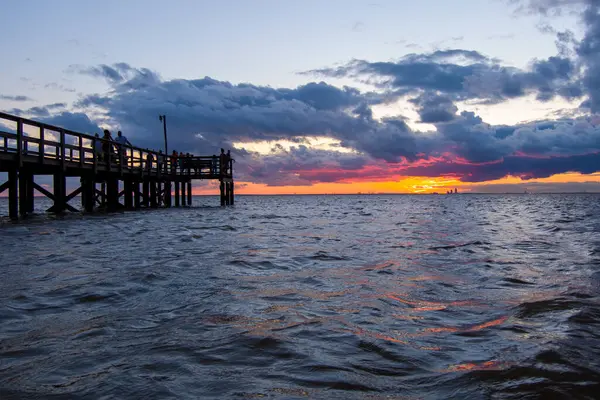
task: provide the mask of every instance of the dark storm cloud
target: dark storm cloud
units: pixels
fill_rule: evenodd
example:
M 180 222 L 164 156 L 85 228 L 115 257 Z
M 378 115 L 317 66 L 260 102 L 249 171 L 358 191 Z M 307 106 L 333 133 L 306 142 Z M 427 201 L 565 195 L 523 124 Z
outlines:
M 561 157 L 557 156 L 549 157 L 509 156 L 495 162 L 477 165 L 447 161 L 425 166 L 409 167 L 403 171 L 406 175 L 427 176 L 458 176 L 464 182 L 481 182 L 503 178 L 508 175 L 517 176 L 523 179 L 545 178 L 559 173 L 572 172 L 578 172 L 584 174 L 589 174 L 597 172 L 600 161 L 600 153 L 592 153 L 594 154 L 577 155 Z
M 534 60 L 529 70 L 522 70 L 515 68 L 502 66 L 498 60 L 492 59 L 478 52 L 460 49 L 450 49 L 424 54 L 410 54 L 395 62 L 371 62 L 364 60 L 354 60 L 341 67 L 312 70 L 304 73 L 338 78 L 345 77 L 365 78 L 375 82 L 379 88 L 389 90 L 404 95 L 423 92 L 440 93 L 451 97 L 455 100 L 478 99 L 495 102 L 535 93 L 540 101 L 547 101 L 556 96 L 571 97 L 581 94 L 571 89 L 578 73 L 578 68 L 569 57 L 556 56 L 541 60 Z
M 420 117 L 420 121 L 424 123 L 435 123 L 448 122 L 454 119 L 458 110 L 451 99 L 446 96 L 435 95 L 427 93 L 411 100 L 410 101 L 417 106 L 417 111 Z

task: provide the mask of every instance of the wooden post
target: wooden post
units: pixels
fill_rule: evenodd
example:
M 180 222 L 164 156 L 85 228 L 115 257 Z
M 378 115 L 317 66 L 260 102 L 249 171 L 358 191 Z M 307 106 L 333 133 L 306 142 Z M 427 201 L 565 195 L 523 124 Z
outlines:
M 234 205 L 234 183 L 235 182 L 231 181 L 230 186 L 230 205 Z
M 184 206 L 186 205 L 186 184 L 185 182 L 181 182 L 181 205 Z
M 8 179 L 9 187 L 8 185 L 9 195 L 9 216 L 11 220 L 18 220 L 18 175 L 16 169 L 11 169 L 8 173 Z
M 117 210 L 118 206 L 119 191 L 118 180 L 114 178 L 110 178 L 106 180 L 107 198 L 107 212 L 113 212 Z
M 40 140 L 39 147 L 39 162 L 40 164 L 44 164 L 45 150 L 45 136 L 44 127 L 40 125 L 40 131 L 39 136 Z
M 226 205 L 225 198 L 225 184 L 222 179 L 221 181 L 220 179 L 220 202 L 221 206 L 225 206 Z
M 66 184 L 65 177 L 64 173 L 60 172 L 54 174 L 53 178 L 54 194 L 54 204 L 52 208 L 51 207 L 52 212 L 59 214 L 64 212 L 66 208 L 65 204 L 66 192 Z
M 133 208 L 133 185 L 131 180 L 127 179 L 125 180 L 124 181 L 124 205 L 127 210 L 129 210 Z
M 171 181 L 165 181 L 165 190 L 164 194 L 165 198 L 165 206 L 167 207 L 171 207 L 172 203 L 172 195 L 171 190 L 172 188 Z
M 139 209 L 141 206 L 141 196 L 140 191 L 139 182 L 135 181 L 134 183 L 133 181 L 134 197 L 134 205 L 135 209 Z
M 150 183 L 147 179 L 143 181 L 143 198 L 142 203 L 145 208 L 149 207 L 149 199 L 150 193 L 149 189 L 150 185 Z
M 22 118 L 18 118 L 17 123 L 17 158 L 18 168 L 22 167 L 23 163 L 23 120 Z
M 187 201 L 187 205 L 190 206 L 192 205 L 192 188 L 191 181 L 190 179 L 187 183 L 187 197 L 188 195 Z
M 175 207 L 180 207 L 180 186 L 179 181 L 175 181 L 174 183 Z
M 86 176 L 81 178 L 82 193 L 82 207 L 85 212 L 93 212 L 95 203 L 95 199 L 96 191 L 94 178 L 90 176 Z
M 152 208 L 156 208 L 157 206 L 157 187 L 156 182 L 152 181 L 154 182 L 149 182 L 150 184 L 150 205 Z

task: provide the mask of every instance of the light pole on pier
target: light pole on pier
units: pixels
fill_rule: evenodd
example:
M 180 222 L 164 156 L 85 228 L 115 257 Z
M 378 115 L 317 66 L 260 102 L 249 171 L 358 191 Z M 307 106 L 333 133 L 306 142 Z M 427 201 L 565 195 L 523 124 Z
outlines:
M 159 118 L 160 121 L 163 122 L 164 137 L 165 147 L 165 155 L 169 154 L 168 153 L 167 138 L 167 130 L 166 119 L 166 115 L 160 115 Z

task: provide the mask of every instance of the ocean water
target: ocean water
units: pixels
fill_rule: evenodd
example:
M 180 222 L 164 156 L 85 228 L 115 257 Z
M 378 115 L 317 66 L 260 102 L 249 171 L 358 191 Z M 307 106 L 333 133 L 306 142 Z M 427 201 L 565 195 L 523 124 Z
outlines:
M 296 399 L 599 398 L 600 386 L 600 194 L 554 195 L 352 196 L 238 196 L 236 207 L 220 208 L 216 197 L 194 199 L 195 207 L 60 218 L 36 217 L 22 224 L 3 223 L 0 228 L 0 398 L 237 399 Z

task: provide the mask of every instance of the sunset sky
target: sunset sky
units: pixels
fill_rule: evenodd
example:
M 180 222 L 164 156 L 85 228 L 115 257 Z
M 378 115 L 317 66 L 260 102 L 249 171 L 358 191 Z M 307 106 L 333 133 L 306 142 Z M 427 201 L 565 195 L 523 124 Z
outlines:
M 4 37 L 3 60 L 0 64 L 0 107 L 2 111 L 92 134 L 105 129 L 122 130 L 133 144 L 145 148 L 163 149 L 162 128 L 157 115 L 168 115 L 169 148 L 204 156 L 218 153 L 220 148 L 232 149 L 238 194 L 362 193 L 443 193 L 456 187 L 462 192 L 523 192 L 600 191 L 600 0 L 363 0 L 254 0 L 175 0 L 168 2 L 145 0 L 86 2 L 71 0 L 0 0 Z M 195 194 L 219 192 L 212 182 L 195 182 Z

